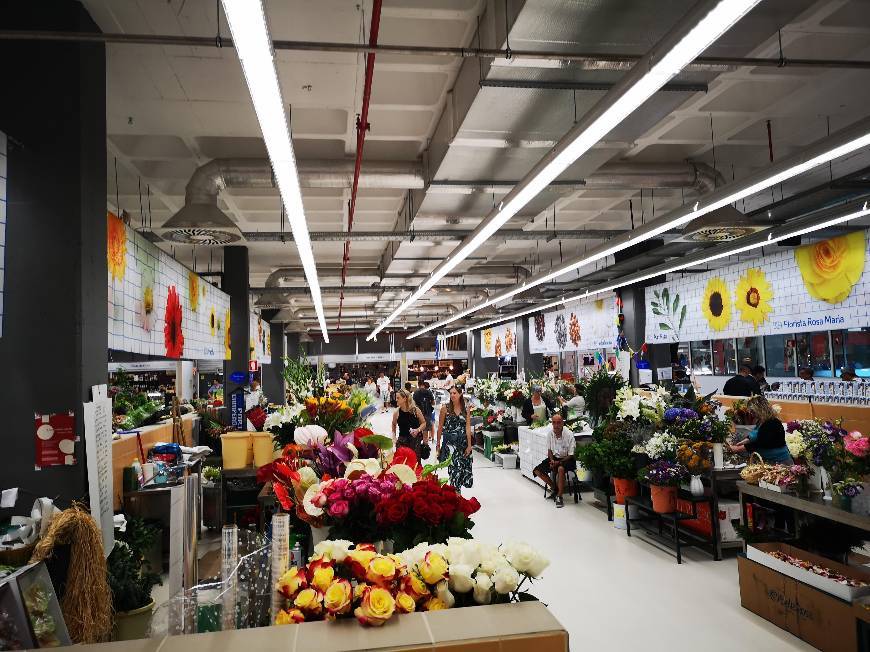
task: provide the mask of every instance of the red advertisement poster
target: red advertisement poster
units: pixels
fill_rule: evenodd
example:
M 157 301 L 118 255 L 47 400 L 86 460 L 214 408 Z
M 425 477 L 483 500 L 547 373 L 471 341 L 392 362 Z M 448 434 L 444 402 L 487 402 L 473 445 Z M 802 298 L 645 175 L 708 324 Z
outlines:
M 73 411 L 67 413 L 35 414 L 35 443 L 36 453 L 35 466 L 36 470 L 51 466 L 76 464 L 75 451 L 75 417 Z

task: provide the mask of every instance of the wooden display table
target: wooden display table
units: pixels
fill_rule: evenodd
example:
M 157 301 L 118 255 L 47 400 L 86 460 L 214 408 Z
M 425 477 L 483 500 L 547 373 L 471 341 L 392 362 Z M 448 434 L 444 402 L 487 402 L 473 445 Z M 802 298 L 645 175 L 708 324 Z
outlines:
M 135 434 L 129 434 L 112 441 L 114 510 L 120 509 L 123 492 L 123 469 L 130 466 L 133 460 L 139 457 L 137 438 Z M 172 422 L 140 428 L 142 443 L 146 457 L 157 442 L 172 442 Z M 193 446 L 193 431 L 195 423 L 199 418 L 196 413 L 181 416 L 184 438 L 184 445 Z
M 799 420 L 815 418 L 832 421 L 842 418 L 846 430 L 858 430 L 864 433 L 870 432 L 870 406 L 817 402 L 770 399 L 771 403 L 783 407 L 779 417 L 784 423 L 791 420 Z M 731 407 L 735 400 L 743 400 L 747 398 L 722 395 L 717 395 L 713 398 L 718 401 L 726 408 Z

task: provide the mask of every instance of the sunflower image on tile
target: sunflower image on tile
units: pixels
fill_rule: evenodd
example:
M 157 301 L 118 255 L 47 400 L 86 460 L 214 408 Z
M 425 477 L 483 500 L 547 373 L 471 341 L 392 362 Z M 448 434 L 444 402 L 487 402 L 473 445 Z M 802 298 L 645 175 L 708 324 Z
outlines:
M 769 314 L 774 310 L 771 302 L 774 295 L 773 288 L 767 280 L 763 270 L 756 268 L 748 268 L 739 279 L 735 291 L 734 303 L 741 320 L 751 323 L 756 330 L 768 320 Z
M 731 320 L 731 296 L 727 285 L 721 277 L 714 277 L 708 281 L 703 295 L 701 308 L 704 316 L 713 330 L 721 331 L 727 328 Z
M 795 260 L 800 271 L 804 285 L 811 297 L 832 304 L 840 303 L 848 297 L 864 271 L 866 245 L 865 232 L 861 230 L 827 240 L 799 247 L 794 250 Z

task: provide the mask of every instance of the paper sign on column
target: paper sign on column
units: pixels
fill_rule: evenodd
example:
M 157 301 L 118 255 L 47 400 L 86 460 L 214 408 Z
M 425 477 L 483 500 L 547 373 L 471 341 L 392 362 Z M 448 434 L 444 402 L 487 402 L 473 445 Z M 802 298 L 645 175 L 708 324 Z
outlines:
M 114 545 L 113 503 L 112 440 L 112 401 L 106 395 L 106 385 L 92 387 L 94 401 L 83 404 L 84 424 L 91 514 L 100 528 L 102 535 L 104 556 L 108 557 Z

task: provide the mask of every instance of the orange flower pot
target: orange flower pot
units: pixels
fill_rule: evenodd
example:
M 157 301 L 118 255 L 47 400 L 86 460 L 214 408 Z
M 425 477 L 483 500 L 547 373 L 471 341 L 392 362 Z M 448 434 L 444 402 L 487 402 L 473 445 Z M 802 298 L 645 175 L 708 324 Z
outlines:
M 613 479 L 614 484 L 616 503 L 620 505 L 625 504 L 625 498 L 635 496 L 639 494 L 639 483 L 635 480 L 617 478 Z
M 650 485 L 653 510 L 658 513 L 671 513 L 676 512 L 677 487 L 671 486 L 662 486 Z

